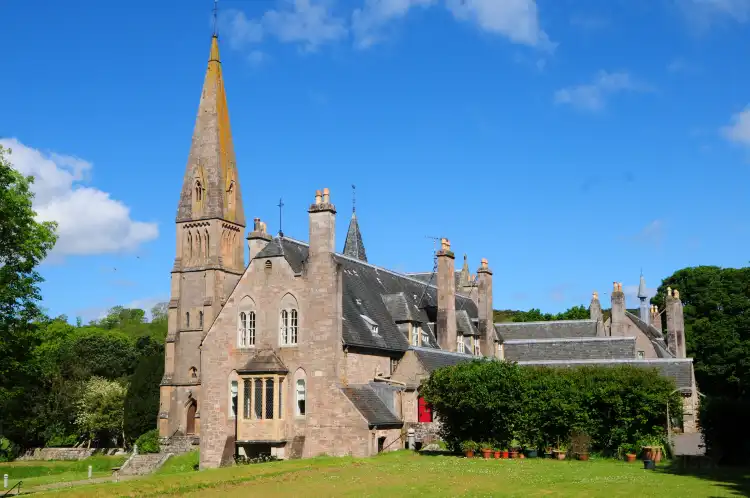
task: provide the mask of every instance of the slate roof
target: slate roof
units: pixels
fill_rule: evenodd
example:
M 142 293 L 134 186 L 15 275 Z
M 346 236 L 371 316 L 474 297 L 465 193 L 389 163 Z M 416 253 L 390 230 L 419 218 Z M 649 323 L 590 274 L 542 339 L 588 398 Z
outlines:
M 459 353 L 430 348 L 415 347 L 408 348 L 413 351 L 415 355 L 427 373 L 431 373 L 439 368 L 451 366 L 461 363 L 467 362 L 480 358 L 464 353 Z
M 634 324 L 637 327 L 643 332 L 653 345 L 658 357 L 661 358 L 673 358 L 674 356 L 668 351 L 667 346 L 662 333 L 652 325 L 644 322 L 637 316 L 627 311 L 624 313 Z
M 456 309 L 457 332 L 459 335 L 470 336 L 478 336 L 480 335 L 478 330 L 472 322 L 471 318 L 468 313 L 465 309 Z
M 411 278 L 419 280 L 423 282 L 428 282 L 432 284 L 432 285 L 436 285 L 436 273 L 434 277 L 432 272 L 418 272 L 416 273 L 407 273 L 406 275 Z M 454 272 L 455 278 L 455 288 L 457 293 L 461 286 L 461 270 L 459 270 Z
M 350 257 L 361 260 L 366 262 L 367 260 L 365 249 L 355 212 L 352 215 L 348 229 L 344 247 L 343 254 Z
M 402 427 L 403 423 L 386 405 L 373 388 L 369 385 L 351 385 L 346 387 L 341 388 L 342 391 L 367 421 L 370 427 L 376 427 L 380 428 L 391 427 Z
M 601 359 L 562 361 L 517 361 L 519 365 L 559 367 L 573 367 L 589 365 L 609 366 L 630 365 L 641 368 L 656 368 L 658 372 L 662 375 L 673 379 L 677 387 L 685 393 L 692 388 L 693 382 L 693 366 L 691 358 L 678 358 L 663 359 L 634 359 L 630 360 L 620 359 Z
M 562 321 L 522 322 L 506 322 L 494 324 L 496 332 L 500 341 L 523 339 L 573 338 L 596 337 L 597 329 L 595 320 L 564 320 Z
M 336 253 L 333 258 L 340 264 L 343 275 L 343 300 L 342 304 L 343 326 L 343 342 L 347 345 L 402 352 L 409 348 L 407 336 L 398 327 L 395 321 L 418 321 L 428 336 L 428 344 L 437 344 L 434 335 L 434 327 L 426 325 L 436 320 L 437 304 L 437 287 L 406 275 L 372 265 L 364 261 Z M 308 244 L 284 237 L 275 237 L 255 258 L 284 256 L 296 273 L 302 273 L 308 256 Z M 470 321 L 478 317 L 477 307 L 469 297 L 456 294 L 457 325 L 463 320 L 462 328 L 477 330 Z M 378 325 L 377 334 L 373 333 L 367 323 L 362 319 L 363 314 Z
M 596 337 L 592 338 L 531 339 L 517 340 L 508 340 L 503 343 L 504 358 L 509 361 L 548 361 L 571 360 L 622 359 L 636 359 L 636 349 L 635 338 L 629 337 L 608 337 L 604 338 Z
M 270 349 L 258 351 L 243 367 L 237 369 L 238 373 L 288 373 L 288 369 L 275 353 Z

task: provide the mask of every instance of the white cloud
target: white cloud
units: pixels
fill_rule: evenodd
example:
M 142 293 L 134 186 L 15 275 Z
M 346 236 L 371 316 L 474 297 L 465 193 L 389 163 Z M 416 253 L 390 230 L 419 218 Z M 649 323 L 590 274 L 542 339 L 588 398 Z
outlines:
M 385 35 L 384 29 L 387 24 L 397 19 L 405 17 L 412 7 L 427 7 L 433 5 L 438 0 L 365 0 L 364 7 L 353 10 L 351 24 L 356 46 L 360 48 L 367 48 L 383 40 Z
M 688 15 L 697 20 L 699 16 L 716 15 L 724 15 L 729 16 L 739 22 L 743 23 L 747 21 L 750 16 L 750 0 L 681 0 L 682 5 Z
M 632 303 L 639 303 L 638 293 L 639 287 L 638 285 L 623 285 L 623 292 L 626 297 L 626 303 L 632 306 Z M 657 292 L 657 288 L 646 287 L 646 294 L 649 299 L 653 298 Z
M 746 146 L 750 146 L 750 104 L 742 111 L 733 115 L 730 120 L 730 124 L 721 128 L 720 133 L 728 140 L 735 143 Z
M 124 203 L 111 198 L 109 194 L 98 189 L 82 185 L 92 168 L 92 164 L 80 158 L 52 153 L 46 155 L 36 149 L 24 145 L 15 138 L 0 140 L 0 146 L 13 149 L 9 159 L 14 168 L 25 175 L 35 177 L 31 188 L 35 194 L 33 206 L 40 221 L 57 221 L 59 237 L 52 254 L 57 256 L 102 254 L 135 249 L 141 244 L 154 239 L 158 236 L 157 224 L 131 220 L 129 209 Z
M 540 27 L 536 0 L 445 0 L 447 7 L 457 19 L 473 21 L 484 31 L 502 35 L 515 43 L 527 45 L 547 50 L 554 50 L 556 45 L 549 40 L 548 36 Z
M 368 48 L 382 41 L 387 37 L 389 25 L 407 16 L 412 8 L 428 8 L 438 5 L 445 7 L 455 19 L 473 23 L 484 31 L 504 36 L 514 43 L 535 47 L 543 50 L 552 51 L 556 46 L 540 27 L 536 0 L 365 0 L 363 5 L 350 11 L 350 18 L 336 15 L 333 10 L 336 5 L 343 9 L 352 5 L 351 0 L 343 0 L 337 4 L 335 0 L 278 0 L 279 6 L 264 13 L 256 19 L 248 19 L 244 12 L 237 10 L 227 10 L 220 15 L 221 31 L 227 35 L 231 48 L 243 49 L 258 43 L 271 36 L 281 42 L 299 44 L 307 51 L 313 51 L 325 44 L 347 39 L 351 32 L 356 48 Z
M 583 110 L 597 111 L 605 108 L 607 96 L 626 91 L 650 91 L 648 86 L 633 79 L 628 72 L 618 72 L 610 73 L 606 71 L 600 71 L 592 83 L 568 87 L 555 91 L 554 100 L 556 104 L 568 104 Z
M 661 248 L 664 238 L 664 225 L 663 221 L 659 219 L 655 219 L 649 223 L 637 233 L 629 238 L 630 241 L 634 243 L 657 248 Z
M 320 45 L 344 38 L 348 33 L 345 20 L 334 15 L 330 1 L 316 0 L 284 0 L 277 9 L 268 10 L 258 19 L 248 19 L 242 10 L 225 10 L 220 19 L 221 31 L 226 33 L 231 47 L 237 49 L 258 43 L 267 35 L 273 36 L 280 42 L 301 44 L 306 51 L 315 51 Z

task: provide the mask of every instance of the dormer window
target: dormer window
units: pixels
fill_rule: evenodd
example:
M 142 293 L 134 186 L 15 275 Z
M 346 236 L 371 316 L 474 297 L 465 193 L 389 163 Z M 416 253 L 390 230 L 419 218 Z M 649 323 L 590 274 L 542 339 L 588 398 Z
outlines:
M 364 315 L 360 315 L 361 317 L 368 327 L 370 331 L 373 335 L 378 335 L 378 324 L 374 321 L 368 317 Z
M 410 334 L 409 341 L 411 346 L 421 346 L 423 341 L 423 336 L 421 327 L 419 323 L 414 322 L 410 324 Z

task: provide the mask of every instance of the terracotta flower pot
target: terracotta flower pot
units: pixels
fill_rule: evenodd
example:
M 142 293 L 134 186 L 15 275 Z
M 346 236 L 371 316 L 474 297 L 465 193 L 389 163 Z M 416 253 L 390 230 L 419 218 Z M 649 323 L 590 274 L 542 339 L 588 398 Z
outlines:
M 577 454 L 577 459 L 581 461 L 588 461 L 589 459 L 589 454 L 587 453 L 581 453 Z
M 518 458 L 523 459 L 527 458 L 526 457 L 524 452 L 519 452 L 518 454 Z
M 507 450 L 503 450 L 502 453 L 502 458 L 506 459 L 509 458 L 509 451 Z
M 559 451 L 555 452 L 555 457 L 559 460 L 565 460 L 566 456 L 566 452 L 562 451 Z
M 472 450 L 467 450 L 469 451 L 465 451 L 465 457 L 468 458 L 473 458 L 474 456 L 474 451 Z
M 628 453 L 627 455 L 626 453 L 626 461 L 630 463 L 635 462 L 637 455 L 632 453 Z
M 492 452 L 492 450 L 490 449 L 482 449 L 482 455 L 484 459 L 488 459 L 491 458 Z
M 494 458 L 496 459 L 500 459 L 501 453 L 500 451 L 494 451 Z
M 518 457 L 518 452 L 515 450 L 511 450 L 509 453 L 511 459 L 514 459 Z

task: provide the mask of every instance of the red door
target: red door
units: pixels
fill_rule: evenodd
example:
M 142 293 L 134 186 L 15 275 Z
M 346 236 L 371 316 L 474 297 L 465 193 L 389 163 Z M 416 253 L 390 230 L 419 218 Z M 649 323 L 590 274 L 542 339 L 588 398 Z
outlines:
M 420 396 L 418 399 L 418 422 L 433 422 L 433 417 L 431 407 L 427 404 L 423 397 Z

